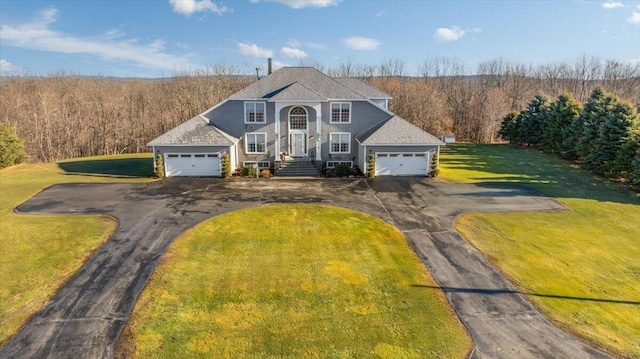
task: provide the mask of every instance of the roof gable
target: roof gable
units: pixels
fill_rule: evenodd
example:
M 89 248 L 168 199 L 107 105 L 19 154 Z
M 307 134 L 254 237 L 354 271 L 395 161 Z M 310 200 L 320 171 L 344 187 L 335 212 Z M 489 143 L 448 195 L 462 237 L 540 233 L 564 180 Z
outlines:
M 374 127 L 356 136 L 356 138 L 362 145 L 395 145 L 399 144 L 406 145 L 445 145 L 441 140 L 398 116 L 394 116 L 381 124 Z
M 230 96 L 229 99 L 252 99 L 257 98 L 270 99 L 284 91 L 286 88 L 297 82 L 307 88 L 305 92 L 310 90 L 327 99 L 365 99 L 365 97 L 337 81 L 333 78 L 311 67 L 284 67 L 254 82 L 242 90 Z M 282 95 L 277 98 L 283 100 L 289 100 Z
M 148 146 L 171 145 L 196 145 L 200 144 L 205 145 L 233 145 L 239 139 L 231 135 L 211 124 L 207 120 L 201 116 L 196 116 L 154 139 L 147 144 Z
M 276 94 L 271 97 L 271 99 L 276 100 L 322 100 L 326 101 L 328 99 L 315 91 L 297 81 L 283 89 Z

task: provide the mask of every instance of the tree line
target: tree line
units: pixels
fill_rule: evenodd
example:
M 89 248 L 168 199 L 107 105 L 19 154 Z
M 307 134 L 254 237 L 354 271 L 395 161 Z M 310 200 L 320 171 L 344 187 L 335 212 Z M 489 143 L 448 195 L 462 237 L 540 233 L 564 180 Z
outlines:
M 148 141 L 211 107 L 255 80 L 255 76 L 239 75 L 238 69 L 228 65 L 219 65 L 200 71 L 162 79 L 125 79 L 78 76 L 62 73 L 45 76 L 21 76 L 0 78 L 0 120 L 6 127 L 15 127 L 17 135 L 24 140 L 26 151 L 32 161 L 54 161 L 66 158 L 108 154 L 146 152 Z M 541 92 L 554 97 L 567 91 L 582 103 L 596 87 L 601 87 L 621 99 L 640 105 L 640 64 L 629 64 L 611 60 L 606 61 L 584 56 L 573 62 L 548 64 L 535 67 L 498 59 L 483 62 L 471 73 L 458 60 L 447 58 L 427 59 L 419 68 L 419 72 L 409 77 L 404 60 L 392 59 L 377 65 L 354 64 L 349 60 L 332 69 L 308 59 L 298 65 L 315 67 L 331 76 L 361 78 L 391 95 L 390 110 L 434 135 L 455 134 L 458 140 L 482 143 L 499 142 L 498 132 L 503 118 L 509 111 L 523 111 L 527 100 Z
M 544 95 L 538 94 L 531 100 L 523 111 L 514 111 L 505 116 L 501 124 L 499 135 L 513 144 L 535 146 L 548 153 L 555 154 L 566 159 L 579 162 L 584 167 L 599 175 L 614 179 L 624 179 L 631 184 L 640 185 L 640 116 L 634 105 L 620 100 L 615 96 L 606 92 L 601 88 L 596 88 L 583 105 L 573 97 L 571 93 L 563 93 L 552 102 Z

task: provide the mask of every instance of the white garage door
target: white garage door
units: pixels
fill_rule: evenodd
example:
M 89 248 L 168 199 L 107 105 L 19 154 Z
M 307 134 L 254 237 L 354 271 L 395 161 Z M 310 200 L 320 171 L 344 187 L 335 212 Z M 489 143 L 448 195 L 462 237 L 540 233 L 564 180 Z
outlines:
M 178 176 L 220 176 L 221 173 L 219 153 L 203 153 L 192 154 L 165 154 L 165 165 L 167 177 Z
M 412 152 L 386 152 L 388 153 L 376 152 L 375 169 L 375 175 L 427 175 L 429 168 L 429 156 L 423 152 L 416 153 Z

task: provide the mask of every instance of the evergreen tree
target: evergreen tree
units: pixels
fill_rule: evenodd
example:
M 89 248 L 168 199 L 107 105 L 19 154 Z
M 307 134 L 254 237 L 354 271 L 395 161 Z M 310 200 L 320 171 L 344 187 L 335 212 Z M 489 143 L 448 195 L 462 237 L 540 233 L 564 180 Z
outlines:
M 549 112 L 548 99 L 544 95 L 538 94 L 534 98 L 528 105 L 526 109 L 521 114 L 521 122 L 519 134 L 519 142 L 524 144 L 533 145 L 539 145 L 542 141 L 546 128 Z
M 632 163 L 631 167 L 630 172 L 627 178 L 627 182 L 633 185 L 640 186 L 640 148 L 636 151 L 636 155 L 633 160 Z
M 608 176 L 619 176 L 621 173 L 629 170 L 635 153 L 634 147 L 639 128 L 638 119 L 638 115 L 633 106 L 625 103 L 617 103 L 609 112 L 607 117 L 600 127 L 593 152 L 588 155 L 586 161 L 594 172 Z
M 582 130 L 576 145 L 577 156 L 581 158 L 585 158 L 592 154 L 595 149 L 597 139 L 598 139 L 601 125 L 605 122 L 610 111 L 615 105 L 617 100 L 604 92 L 601 88 L 596 88 L 591 95 L 585 104 L 581 116 L 581 124 Z M 583 165 L 588 168 L 592 168 L 592 163 L 587 161 Z
M 508 143 L 514 144 L 518 143 L 518 140 L 520 129 L 519 130 L 521 119 L 520 113 L 516 111 L 512 111 L 503 118 L 500 129 L 498 133 L 501 138 L 510 142 Z
M 15 127 L 10 127 L 0 123 L 0 169 L 25 162 L 28 157 L 24 150 L 24 141 L 16 133 Z
M 561 145 L 560 152 L 562 157 L 566 159 L 573 160 L 577 160 L 579 156 L 577 149 L 578 143 L 582 135 L 584 128 L 584 119 L 581 114 L 575 118 L 570 125 L 564 129 L 563 141 Z
M 574 120 L 580 116 L 581 106 L 568 92 L 559 96 L 557 100 L 550 105 L 547 127 L 541 145 L 542 150 L 549 153 L 556 153 L 564 151 L 563 145 L 569 132 L 568 129 L 572 125 Z

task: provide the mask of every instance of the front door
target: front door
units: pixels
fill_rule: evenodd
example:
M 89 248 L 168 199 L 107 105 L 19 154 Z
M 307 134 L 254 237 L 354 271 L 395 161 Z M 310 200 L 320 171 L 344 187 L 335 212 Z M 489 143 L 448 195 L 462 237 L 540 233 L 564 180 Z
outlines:
M 301 157 L 306 156 L 306 134 L 297 132 L 295 133 L 291 133 L 291 156 L 296 157 Z

